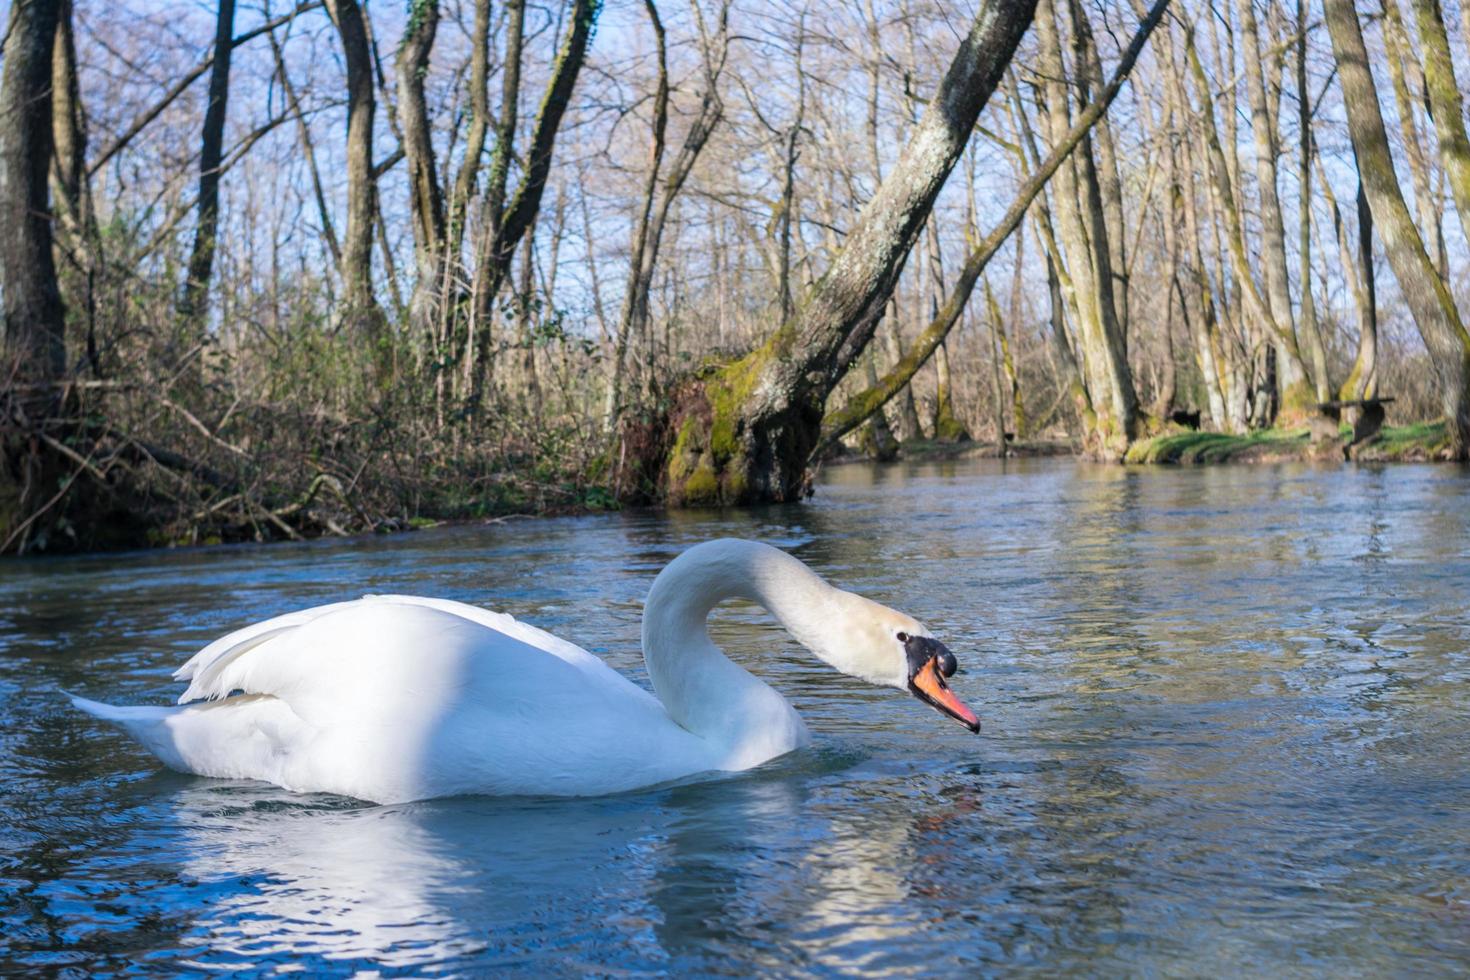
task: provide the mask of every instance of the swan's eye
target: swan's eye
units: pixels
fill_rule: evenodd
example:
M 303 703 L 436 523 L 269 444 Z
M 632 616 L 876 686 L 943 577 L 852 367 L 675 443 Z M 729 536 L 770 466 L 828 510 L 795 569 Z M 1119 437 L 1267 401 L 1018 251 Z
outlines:
M 910 636 L 905 632 L 901 631 L 896 634 L 896 638 L 902 643 L 906 643 L 910 640 Z

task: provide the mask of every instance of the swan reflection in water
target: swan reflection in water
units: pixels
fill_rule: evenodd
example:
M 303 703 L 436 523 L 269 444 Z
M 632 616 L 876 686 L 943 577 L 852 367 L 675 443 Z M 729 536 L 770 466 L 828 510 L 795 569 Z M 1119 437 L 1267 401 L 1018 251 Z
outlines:
M 899 821 L 877 836 L 829 819 L 813 803 L 814 788 L 844 780 L 857 759 L 840 751 L 805 751 L 751 773 L 601 799 L 454 798 L 375 808 L 331 797 L 303 797 L 252 783 L 201 782 L 180 792 L 172 803 L 183 832 L 183 873 L 215 896 L 180 939 L 200 965 L 239 969 L 289 962 L 348 968 L 527 968 L 554 959 L 562 968 L 651 970 L 742 962 L 754 968 L 798 964 L 860 969 L 876 947 L 923 929 L 921 910 L 903 911 L 909 892 L 903 869 L 912 863 L 914 825 Z M 771 942 L 770 924 L 785 921 L 785 936 Z
M 644 901 L 640 853 L 657 845 L 668 817 L 655 799 L 626 797 L 597 800 L 517 800 L 468 797 L 383 807 L 367 806 L 327 797 L 303 797 L 252 783 L 204 783 L 181 792 L 175 802 L 184 837 L 184 874 L 215 890 L 216 900 L 199 914 L 182 942 L 198 948 L 198 962 L 235 968 L 317 958 L 341 964 L 356 960 L 394 969 L 471 960 L 482 965 L 515 958 L 520 943 L 579 945 L 609 924 L 568 913 L 602 904 L 628 917 Z

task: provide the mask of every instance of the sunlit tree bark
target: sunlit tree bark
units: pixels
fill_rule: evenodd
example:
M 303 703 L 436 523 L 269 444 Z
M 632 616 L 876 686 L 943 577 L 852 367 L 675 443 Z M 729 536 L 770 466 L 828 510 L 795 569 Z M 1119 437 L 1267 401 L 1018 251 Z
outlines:
M 1279 53 L 1272 53 L 1269 65 L 1263 50 L 1253 0 L 1237 0 L 1247 44 L 1244 61 L 1253 143 L 1261 233 L 1261 256 L 1265 283 L 1264 298 L 1279 335 L 1275 339 L 1279 392 L 1279 412 L 1284 423 L 1296 423 L 1312 412 L 1312 392 L 1304 368 L 1290 295 L 1284 224 L 1278 192 L 1278 162 L 1281 157 L 1275 114 L 1270 109 L 1267 84 L 1279 74 Z
M 1078 319 L 1079 358 L 1091 398 L 1094 420 L 1085 448 L 1098 456 L 1120 457 L 1138 430 L 1138 406 L 1115 303 L 1111 245 L 1091 137 L 1085 135 L 1076 151 L 1062 165 L 1054 179 L 1059 238 L 1063 260 L 1073 285 Z M 1061 141 L 1072 124 L 1060 30 L 1051 0 L 1040 0 L 1037 20 L 1049 136 L 1054 144 Z
M 1433 111 L 1433 122 L 1441 158 L 1462 224 L 1470 223 L 1470 141 L 1467 137 L 1462 96 L 1455 74 L 1454 62 L 1444 24 L 1443 15 L 1438 0 L 1413 0 L 1421 42 L 1424 50 L 1424 69 L 1428 99 Z

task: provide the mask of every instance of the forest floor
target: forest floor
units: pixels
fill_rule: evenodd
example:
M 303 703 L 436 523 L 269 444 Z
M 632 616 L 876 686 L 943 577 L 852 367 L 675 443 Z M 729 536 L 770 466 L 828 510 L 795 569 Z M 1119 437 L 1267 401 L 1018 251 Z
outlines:
M 1447 459 L 1448 441 L 1444 422 L 1432 422 L 1397 426 L 1386 426 L 1374 437 L 1348 449 L 1352 431 L 1346 426 L 1342 427 L 1339 440 L 1314 444 L 1306 427 L 1294 429 L 1271 429 L 1240 435 L 1195 431 L 1173 432 L 1136 442 L 1129 448 L 1125 463 L 1180 463 L 1274 462 L 1290 460 L 1340 460 L 1346 458 L 1362 462 L 1419 462 Z

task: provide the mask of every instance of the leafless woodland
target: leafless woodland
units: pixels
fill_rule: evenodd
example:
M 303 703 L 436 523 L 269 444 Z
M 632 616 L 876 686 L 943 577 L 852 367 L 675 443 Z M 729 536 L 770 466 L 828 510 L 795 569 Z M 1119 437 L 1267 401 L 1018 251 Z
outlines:
M 691 506 L 799 498 L 812 467 L 837 451 L 883 456 L 928 442 L 1064 442 L 1104 460 L 1182 424 L 1235 434 L 1308 425 L 1326 440 L 1356 404 L 1389 394 L 1390 421 L 1443 420 L 1442 454 L 1464 459 L 1470 444 L 1469 150 L 1461 92 L 1470 81 L 1470 7 L 1432 0 L 990 0 L 952 5 L 913 0 L 720 0 L 309 2 L 11 2 L 0 68 L 0 278 L 6 332 L 0 405 L 0 551 L 312 536 L 405 526 L 418 520 L 649 502 Z

